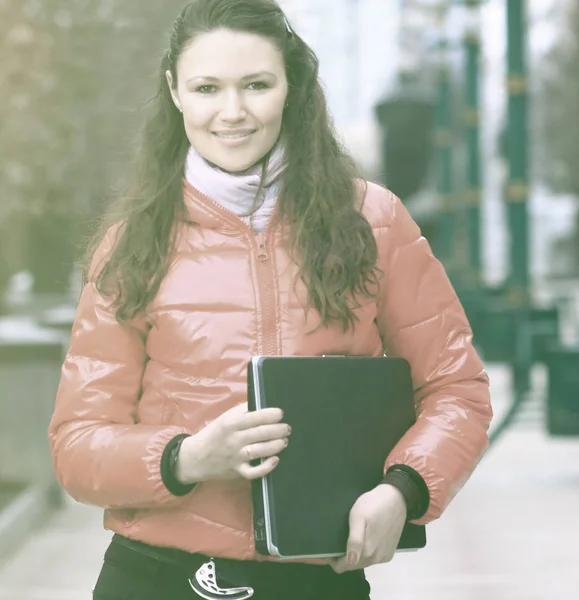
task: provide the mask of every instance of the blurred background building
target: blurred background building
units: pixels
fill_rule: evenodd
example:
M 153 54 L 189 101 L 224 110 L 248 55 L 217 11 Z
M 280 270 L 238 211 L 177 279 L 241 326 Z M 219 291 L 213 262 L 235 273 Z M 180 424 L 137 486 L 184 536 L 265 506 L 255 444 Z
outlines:
M 321 61 L 321 71 L 336 121 L 348 146 L 356 155 L 371 179 L 388 181 L 381 157 L 381 134 L 375 113 L 376 104 L 399 91 L 401 73 L 414 77 L 415 94 L 434 95 L 436 60 L 434 54 L 440 26 L 451 47 L 448 58 L 454 71 L 456 94 L 462 78 L 461 39 L 468 22 L 466 2 L 441 2 L 437 0 L 320 0 L 316 2 L 286 0 L 283 4 L 300 32 L 315 49 Z M 561 69 L 577 67 L 579 58 L 572 33 L 566 41 L 561 38 L 563 30 L 571 31 L 577 10 L 571 0 L 530 0 L 527 4 L 529 82 L 532 106 L 529 122 L 536 143 L 530 147 L 533 163 L 530 202 L 533 229 L 532 268 L 535 275 L 541 277 L 577 272 L 579 262 L 573 237 L 576 226 L 577 202 L 572 191 L 560 182 L 554 186 L 555 171 L 565 170 L 565 159 L 550 145 L 557 145 L 551 130 L 552 119 L 563 118 L 564 108 L 554 101 L 553 78 L 561 86 L 566 78 Z M 507 236 L 500 189 L 504 173 L 504 153 L 501 148 L 501 137 L 506 119 L 506 13 L 504 0 L 489 0 L 480 3 L 478 28 L 481 36 L 481 147 L 485 186 L 484 192 L 485 274 L 489 282 L 499 282 L 506 276 Z M 416 199 L 416 213 L 435 211 L 434 198 Z M 445 21 L 440 23 L 440 9 L 449 4 Z M 573 96 L 569 89 L 560 96 Z
M 372 570 L 373 599 L 413 600 L 424 597 L 453 599 L 543 600 L 579 598 L 573 543 L 579 533 L 577 471 L 579 448 L 579 124 L 579 3 L 573 0 L 281 0 L 293 26 L 318 53 L 321 75 L 340 136 L 357 160 L 366 177 L 390 187 L 408 207 L 450 275 L 473 326 L 475 341 L 490 375 L 495 409 L 491 448 L 473 478 L 439 523 L 432 526 L 427 550 Z M 78 261 L 86 238 L 125 166 L 139 119 L 139 107 L 151 96 L 167 33 L 184 0 L 149 3 L 136 0 L 0 0 L 0 483 L 0 600 L 88 599 L 107 538 L 101 527 L 99 510 L 77 506 L 54 484 L 45 435 L 79 291 Z

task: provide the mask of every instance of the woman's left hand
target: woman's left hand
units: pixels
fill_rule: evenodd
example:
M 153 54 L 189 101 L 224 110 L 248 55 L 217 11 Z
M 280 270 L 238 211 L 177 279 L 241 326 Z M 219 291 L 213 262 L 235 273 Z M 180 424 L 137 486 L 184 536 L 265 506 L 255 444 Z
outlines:
M 394 486 L 387 484 L 381 484 L 358 499 L 351 510 L 349 518 L 349 536 L 346 555 L 331 561 L 331 566 L 337 573 L 366 568 L 373 565 L 391 561 L 397 548 L 407 517 L 406 503 L 400 491 Z

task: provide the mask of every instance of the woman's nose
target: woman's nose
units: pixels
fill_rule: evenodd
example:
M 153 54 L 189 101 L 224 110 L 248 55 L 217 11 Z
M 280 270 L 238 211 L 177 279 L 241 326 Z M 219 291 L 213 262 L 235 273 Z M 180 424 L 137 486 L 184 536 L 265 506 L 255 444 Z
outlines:
M 246 111 L 245 108 L 243 96 L 237 92 L 233 92 L 225 95 L 224 102 L 221 112 L 222 118 L 229 120 L 238 120 L 244 117 Z

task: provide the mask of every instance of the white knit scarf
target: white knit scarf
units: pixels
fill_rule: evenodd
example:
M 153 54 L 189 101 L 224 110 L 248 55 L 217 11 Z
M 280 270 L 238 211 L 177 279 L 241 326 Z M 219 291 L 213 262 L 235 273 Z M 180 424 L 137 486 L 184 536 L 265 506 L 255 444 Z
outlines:
M 265 181 L 259 198 L 257 197 L 263 169 L 263 163 L 258 163 L 243 173 L 231 174 L 208 162 L 192 147 L 189 150 L 185 167 L 185 177 L 192 186 L 238 216 L 255 231 L 260 232 L 264 230 L 275 208 L 281 188 L 283 174 L 286 166 L 283 144 L 279 143 L 274 148 L 269 159 Z

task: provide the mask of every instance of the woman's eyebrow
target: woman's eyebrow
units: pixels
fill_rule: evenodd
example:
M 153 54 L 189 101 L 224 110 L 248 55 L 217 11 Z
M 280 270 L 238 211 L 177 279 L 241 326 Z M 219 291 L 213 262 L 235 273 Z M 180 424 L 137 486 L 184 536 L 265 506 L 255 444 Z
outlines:
M 241 82 L 242 81 L 263 77 L 269 77 L 278 80 L 274 73 L 267 71 L 261 71 L 251 74 L 247 75 L 241 78 Z M 206 81 L 217 82 L 221 81 L 218 78 L 210 76 L 195 76 L 195 77 L 188 79 L 186 83 L 192 82 L 196 80 L 201 80 Z

